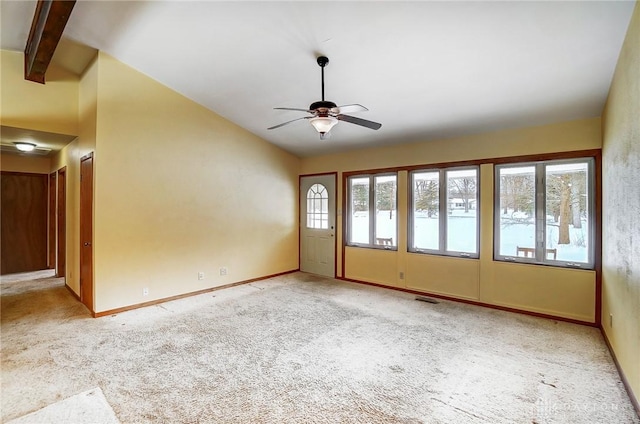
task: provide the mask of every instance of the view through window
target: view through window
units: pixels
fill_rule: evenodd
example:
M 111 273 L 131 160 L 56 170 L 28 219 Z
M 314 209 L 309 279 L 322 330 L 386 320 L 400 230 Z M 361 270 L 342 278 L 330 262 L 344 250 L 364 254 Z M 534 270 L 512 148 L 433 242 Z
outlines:
M 412 195 L 412 206 L 409 235 L 411 240 L 409 250 L 413 252 L 419 252 L 472 257 L 478 257 L 478 168 L 474 167 L 428 170 L 420 170 L 411 172 Z
M 397 174 L 375 174 L 354 176 L 348 178 L 349 203 L 348 228 L 348 243 L 352 245 L 382 248 L 395 248 L 397 244 Z
M 307 228 L 314 229 L 328 229 L 329 225 L 328 202 L 328 193 L 325 187 L 321 184 L 313 184 L 309 189 L 307 193 Z
M 540 263 L 563 263 L 569 266 L 593 266 L 593 246 L 592 235 L 594 230 L 593 207 L 593 159 L 578 159 L 576 160 L 550 161 L 524 164 L 500 165 L 496 167 L 496 191 L 499 195 L 496 206 L 496 258 L 504 260 L 533 262 Z

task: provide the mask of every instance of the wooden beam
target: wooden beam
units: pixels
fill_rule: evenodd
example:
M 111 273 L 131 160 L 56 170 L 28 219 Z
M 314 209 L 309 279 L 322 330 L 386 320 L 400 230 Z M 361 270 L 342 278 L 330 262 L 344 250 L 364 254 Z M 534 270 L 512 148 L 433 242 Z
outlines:
M 45 74 L 75 4 L 77 0 L 38 0 L 28 39 L 25 48 L 25 79 L 43 84 L 45 83 Z

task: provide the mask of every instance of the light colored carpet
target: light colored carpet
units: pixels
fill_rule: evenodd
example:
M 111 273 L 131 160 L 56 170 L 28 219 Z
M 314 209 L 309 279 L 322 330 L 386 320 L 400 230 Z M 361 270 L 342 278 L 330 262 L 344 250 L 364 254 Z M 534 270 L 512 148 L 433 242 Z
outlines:
M 120 424 L 112 409 L 106 400 L 100 388 L 94 388 L 94 389 L 84 392 L 48 406 L 37 411 L 8 422 L 5 424 L 67 423 Z
M 98 319 L 90 318 L 85 309 L 66 291 L 60 279 L 45 279 L 30 283 L 2 281 L 2 421 L 13 419 L 93 387 L 100 387 L 119 420 L 124 423 L 292 422 L 337 423 L 639 423 L 598 329 L 445 301 L 435 305 L 415 300 L 410 294 L 296 273 Z

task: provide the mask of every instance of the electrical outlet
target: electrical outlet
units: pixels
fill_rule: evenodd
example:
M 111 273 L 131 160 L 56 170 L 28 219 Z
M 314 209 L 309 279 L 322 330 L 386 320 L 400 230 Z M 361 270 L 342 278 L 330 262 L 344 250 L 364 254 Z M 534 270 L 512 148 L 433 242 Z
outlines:
M 145 288 L 142 289 L 142 292 L 143 296 L 148 296 L 149 294 L 149 289 L 145 287 Z
M 198 272 L 198 280 L 204 280 L 205 276 L 204 272 Z
M 219 271 L 221 276 L 226 276 L 228 272 L 227 268 L 225 267 L 221 267 Z
M 399 275 L 399 277 L 401 280 L 404 279 L 404 272 L 400 272 Z
M 609 326 L 612 327 L 613 325 L 613 314 L 610 314 L 609 318 L 610 318 Z

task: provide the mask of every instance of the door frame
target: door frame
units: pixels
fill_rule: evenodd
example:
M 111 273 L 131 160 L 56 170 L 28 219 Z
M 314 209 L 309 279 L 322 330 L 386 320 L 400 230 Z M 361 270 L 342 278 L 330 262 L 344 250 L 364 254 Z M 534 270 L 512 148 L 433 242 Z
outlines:
M 334 194 L 333 192 L 335 206 L 334 227 L 334 251 L 333 255 L 334 267 L 334 273 L 333 278 L 338 278 L 337 257 L 337 235 L 338 233 L 337 228 L 338 224 L 337 219 L 339 214 L 338 209 L 338 172 L 329 172 L 309 174 L 300 174 L 298 182 L 298 250 L 298 270 L 301 269 L 302 245 L 302 231 L 301 224 L 302 212 L 300 207 L 302 200 L 301 187 L 303 178 L 326 176 L 334 175 Z
M 49 189 L 48 187 L 49 195 L 48 228 L 48 269 L 56 269 L 56 253 L 57 249 L 56 244 L 56 216 L 57 210 L 56 206 L 57 182 L 57 173 L 55 172 L 49 174 Z
M 92 152 L 80 158 L 80 215 L 79 219 L 80 229 L 80 235 L 79 239 L 80 249 L 79 262 L 80 268 L 79 272 L 80 300 L 89 310 L 93 315 L 94 309 L 93 252 L 93 204 L 94 198 L 93 194 L 94 171 L 93 152 Z M 91 160 L 90 177 L 89 185 L 86 180 L 89 176 L 83 173 L 84 162 Z M 85 265 L 85 260 L 84 243 L 88 243 L 89 251 L 89 263 Z
M 55 268 L 57 277 L 66 277 L 66 165 L 57 171 L 57 263 Z

